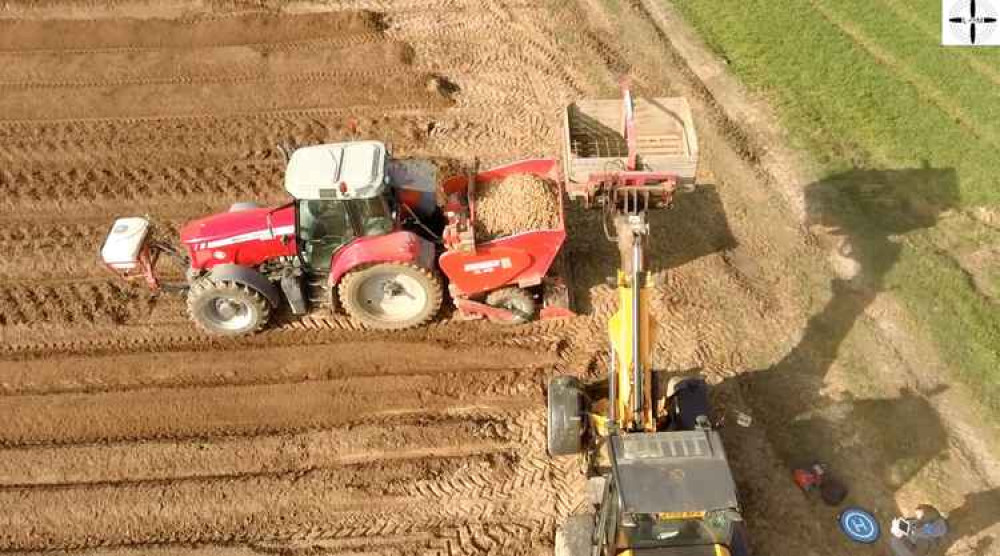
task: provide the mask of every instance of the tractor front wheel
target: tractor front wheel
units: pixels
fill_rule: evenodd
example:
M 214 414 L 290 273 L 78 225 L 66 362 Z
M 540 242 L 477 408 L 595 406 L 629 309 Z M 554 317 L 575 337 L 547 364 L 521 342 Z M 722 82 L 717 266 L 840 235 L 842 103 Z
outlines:
M 373 329 L 394 330 L 409 328 L 424 324 L 436 315 L 441 305 L 443 293 L 442 283 L 434 273 L 421 267 L 403 263 L 382 263 L 352 271 L 341 280 L 338 288 L 341 305 L 350 316 L 367 328 Z
M 251 287 L 228 280 L 215 280 L 208 276 L 194 282 L 190 287 L 187 298 L 187 308 L 190 317 L 198 327 L 211 334 L 230 336 L 237 336 L 256 332 L 266 325 L 270 315 L 270 305 L 263 295 Z

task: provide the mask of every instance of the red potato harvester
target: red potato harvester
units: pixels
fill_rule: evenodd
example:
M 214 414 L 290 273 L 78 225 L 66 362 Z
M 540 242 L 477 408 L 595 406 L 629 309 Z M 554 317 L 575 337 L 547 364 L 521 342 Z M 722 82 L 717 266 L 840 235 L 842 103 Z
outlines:
M 476 174 L 474 179 L 458 176 L 444 181 L 442 188 L 450 198 L 445 207 L 449 222 L 444 235 L 445 253 L 439 258 L 439 266 L 449 281 L 449 291 L 458 309 L 464 314 L 485 316 L 495 321 L 522 322 L 535 313 L 535 288 L 541 285 L 543 305 L 539 316 L 546 318 L 573 315 L 569 308 L 569 294 L 563 276 L 553 274 L 551 270 L 566 239 L 562 190 L 558 162 L 553 159 L 533 159 L 514 163 Z M 519 174 L 535 175 L 554 189 L 553 196 L 557 201 L 557 217 L 552 228 L 527 231 L 481 242 L 475 237 L 476 209 L 476 185 L 499 180 Z
M 190 318 L 208 333 L 235 336 L 263 329 L 274 310 L 286 303 L 295 316 L 323 307 L 340 307 L 355 320 L 371 329 L 402 329 L 426 324 L 438 313 L 443 297 L 442 273 L 461 317 L 511 322 L 570 315 L 566 285 L 547 275 L 565 239 L 558 168 L 556 160 L 526 160 L 465 177 L 450 178 L 441 185 L 448 199 L 445 207 L 436 206 L 437 172 L 429 161 L 393 159 L 379 141 L 357 141 L 302 147 L 290 155 L 283 184 L 292 199 L 276 208 L 264 208 L 252 203 L 235 203 L 228 211 L 192 221 L 180 230 L 180 249 L 155 238 L 149 220 L 140 217 L 120 218 L 114 223 L 101 249 L 102 264 L 126 280 L 142 280 L 154 291 L 177 291 L 185 294 Z M 475 239 L 475 184 L 523 172 L 548 180 L 559 200 L 556 229 L 530 231 L 479 243 Z M 186 279 L 183 283 L 163 284 L 155 269 L 162 255 L 181 263 Z

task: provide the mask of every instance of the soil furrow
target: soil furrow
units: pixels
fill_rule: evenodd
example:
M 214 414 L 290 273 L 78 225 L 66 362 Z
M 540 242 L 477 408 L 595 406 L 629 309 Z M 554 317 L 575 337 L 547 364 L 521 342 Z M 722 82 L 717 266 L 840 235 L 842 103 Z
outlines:
M 340 81 L 371 78 L 388 79 L 413 73 L 411 69 L 404 67 L 385 67 L 371 70 L 311 71 L 299 73 L 276 74 L 269 72 L 263 72 L 227 75 L 212 74 L 198 75 L 186 75 L 182 74 L 163 77 L 146 77 L 73 81 L 69 80 L 52 80 L 20 81 L 4 80 L 0 81 L 0 88 L 17 90 L 22 89 L 35 89 L 37 94 L 45 94 L 45 89 L 76 89 L 111 88 L 187 85 L 240 85 L 261 82 L 300 84 L 304 86 L 326 81 Z
M 134 439 L 173 439 L 280 433 L 347 424 L 377 421 L 402 415 L 419 415 L 472 409 L 526 405 L 536 402 L 541 393 L 541 378 L 536 371 L 502 372 L 384 377 L 363 377 L 302 383 L 182 389 L 155 389 L 93 394 L 68 394 L 49 396 L 21 396 L 0 398 L 0 413 L 8 416 L 0 425 L 0 446 L 120 441 Z
M 33 48 L 0 50 L 0 57 L 22 58 L 41 56 L 83 56 L 164 54 L 170 51 L 203 51 L 238 48 L 263 52 L 307 52 L 315 50 L 325 50 L 367 45 L 386 41 L 386 36 L 382 31 L 347 34 L 337 37 L 305 38 L 285 41 L 253 40 L 211 43 L 200 45 L 146 46 L 113 46 L 93 48 L 71 48 L 59 49 Z
M 510 450 L 514 444 L 531 438 L 542 420 L 538 410 L 523 414 L 499 411 L 435 418 L 405 417 L 379 424 L 365 424 L 349 427 L 339 426 L 300 433 L 176 441 L 144 441 L 40 447 L 7 448 L 0 462 L 0 487 L 27 487 L 41 485 L 147 482 L 191 478 L 233 477 L 252 474 L 305 472 L 310 470 L 379 461 L 461 456 Z
M 250 111 L 301 110 L 329 107 L 344 111 L 364 106 L 383 105 L 391 107 L 412 105 L 424 110 L 443 109 L 450 105 L 447 97 L 433 87 L 434 81 L 430 75 L 412 74 L 393 75 L 383 70 L 357 77 L 348 84 L 339 81 L 313 78 L 303 81 L 269 81 L 232 84 L 201 84 L 145 85 L 98 87 L 75 90 L 10 90 L 0 97 L 0 111 L 6 120 L 63 120 L 85 112 L 96 118 L 143 118 L 169 116 L 197 116 L 203 114 L 236 114 Z
M 150 299 L 148 294 L 131 288 L 119 280 L 110 277 L 104 280 L 94 280 L 75 283 L 34 284 L 30 285 L 0 284 L 0 327 L 38 323 L 58 323 L 79 326 L 120 324 L 147 312 L 149 308 Z
M 0 547 L 8 549 L 81 548 L 92 546 L 175 541 L 198 542 L 229 542 L 303 537 L 315 526 L 327 530 L 322 536 L 335 537 L 337 528 L 355 528 L 363 522 L 374 531 L 404 527 L 420 527 L 455 520 L 461 523 L 473 516 L 477 519 L 500 515 L 517 522 L 543 519 L 538 503 L 547 499 L 543 484 L 511 495 L 504 489 L 462 489 L 478 475 L 488 482 L 511 473 L 508 458 L 481 458 L 430 460 L 417 465 L 413 462 L 379 463 L 325 473 L 314 472 L 295 478 L 254 477 L 243 480 L 174 483 L 163 485 L 97 486 L 0 492 L 3 505 L 8 510 L 0 520 Z M 448 504 L 427 492 L 416 492 L 419 487 L 443 482 L 460 487 L 448 493 Z
M 344 315 L 313 314 L 301 319 L 278 317 L 274 325 L 249 338 L 233 339 L 208 336 L 197 331 L 184 314 L 182 301 L 175 297 L 163 296 L 151 303 L 151 311 L 144 307 L 133 320 L 135 324 L 109 326 L 85 321 L 72 328 L 36 322 L 30 325 L 0 327 L 0 359 L 19 361 L 58 356 L 102 356 L 125 352 L 154 353 L 173 351 L 205 352 L 210 351 L 237 352 L 250 347 L 310 346 L 343 342 L 377 341 L 428 342 L 449 346 L 519 347 L 562 358 L 565 341 L 561 334 L 571 331 L 588 328 L 590 319 L 584 317 L 540 321 L 513 327 L 484 322 L 459 321 L 442 318 L 421 329 L 392 332 L 362 330 Z M 549 360 L 542 354 L 540 361 Z
M 125 491 L 138 492 L 156 489 L 178 489 L 237 490 L 252 485 L 257 488 L 283 490 L 292 482 L 308 482 L 311 489 L 325 484 L 348 485 L 349 490 L 366 495 L 439 498 L 452 494 L 467 494 L 474 497 L 497 498 L 511 494 L 516 487 L 511 481 L 511 476 L 524 474 L 510 445 L 481 442 L 453 449 L 402 451 L 395 457 L 377 457 L 381 454 L 360 455 L 356 458 L 338 459 L 302 468 L 255 470 L 230 474 L 222 473 L 119 480 L 95 478 L 79 482 L 68 480 L 49 483 L 0 485 L 0 500 L 40 498 L 52 495 L 87 499 L 106 497 L 108 493 Z M 529 485 L 539 487 L 531 483 L 543 475 L 532 469 Z
M 204 51 L 178 52 L 170 51 L 139 54 L 94 54 L 69 56 L 63 53 L 12 57 L 0 55 L 0 87 L 83 87 L 186 83 L 229 83 L 284 78 L 301 81 L 304 76 L 315 75 L 317 79 L 339 78 L 349 80 L 379 72 L 404 72 L 412 62 L 413 52 L 407 44 L 387 40 L 341 48 L 331 48 L 294 52 L 279 52 L 241 47 L 217 49 L 208 57 Z
M 5 146 L 0 158 L 27 167 L 50 168 L 54 165 L 85 165 L 101 162 L 104 166 L 161 165 L 204 165 L 211 160 L 281 160 L 275 145 L 287 142 L 302 144 L 348 137 L 351 132 L 345 119 L 337 119 L 338 111 L 321 109 L 294 113 L 269 112 L 231 116 L 207 116 L 203 118 L 180 118 L 150 119 L 124 122 L 112 120 L 86 120 L 55 122 L 0 123 L 0 138 Z M 412 135 L 433 117 L 404 110 L 400 112 L 385 107 L 353 109 L 348 115 L 354 119 L 360 132 L 403 139 Z
M 420 524 L 361 524 L 331 528 L 319 526 L 282 532 L 280 537 L 240 541 L 187 543 L 182 541 L 139 542 L 122 545 L 103 543 L 100 547 L 43 552 L 82 556 L 262 556 L 279 552 L 290 556 L 328 554 L 359 556 L 374 553 L 391 555 L 448 556 L 527 556 L 538 556 L 551 554 L 555 525 L 555 519 L 512 521 L 505 513 L 476 520 L 472 519 L 429 520 Z M 20 555 L 39 554 L 35 551 L 3 550 L 5 554 Z
M 0 171 L 0 189 L 4 194 L 4 209 L 13 213 L 22 205 L 61 207 L 84 204 L 109 204 L 121 201 L 144 202 L 206 198 L 221 209 L 229 199 L 246 198 L 277 202 L 285 197 L 282 187 L 283 166 L 278 161 L 233 163 L 220 166 L 198 167 L 124 167 L 60 170 Z
M 517 369 L 544 368 L 558 363 L 559 359 L 552 354 L 539 354 L 528 349 L 481 346 L 445 346 L 422 342 L 409 343 L 371 339 L 366 341 L 348 341 L 325 345 L 282 347 L 262 347 L 244 346 L 232 353 L 179 351 L 149 354 L 127 354 L 97 357 L 47 358 L 35 361 L 0 362 L 0 395 L 53 395 L 71 393 L 120 392 L 150 388 L 186 388 L 295 383 L 359 377 L 377 377 L 444 374 L 463 375 Z M 248 367 L 244 362 L 251 358 L 255 364 Z
M 267 37 L 267 43 L 276 43 L 343 36 L 365 36 L 378 31 L 382 26 L 376 13 L 361 11 L 342 11 L 292 15 L 261 12 L 218 17 L 205 16 L 182 19 L 149 19 L 35 20 L 0 20 L 0 52 L 74 51 L 99 49 L 172 48 L 206 48 L 235 45 L 259 44 L 262 37 Z

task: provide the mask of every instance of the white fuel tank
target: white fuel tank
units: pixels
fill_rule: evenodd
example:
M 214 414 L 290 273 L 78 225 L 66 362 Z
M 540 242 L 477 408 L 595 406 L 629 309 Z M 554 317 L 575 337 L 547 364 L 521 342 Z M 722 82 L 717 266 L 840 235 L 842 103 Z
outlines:
M 145 244 L 149 231 L 149 223 L 146 219 L 139 217 L 128 217 L 116 219 L 101 249 L 101 256 L 104 263 L 113 268 L 124 270 L 135 269 L 139 264 L 139 257 Z

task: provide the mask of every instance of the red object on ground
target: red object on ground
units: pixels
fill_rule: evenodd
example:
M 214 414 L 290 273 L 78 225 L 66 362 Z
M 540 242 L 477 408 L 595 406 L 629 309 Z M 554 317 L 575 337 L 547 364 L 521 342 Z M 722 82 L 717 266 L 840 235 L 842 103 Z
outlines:
M 802 490 L 807 492 L 819 486 L 822 482 L 823 473 L 821 469 L 817 470 L 815 465 L 813 469 L 795 469 L 793 472 L 793 479 L 795 482 Z

